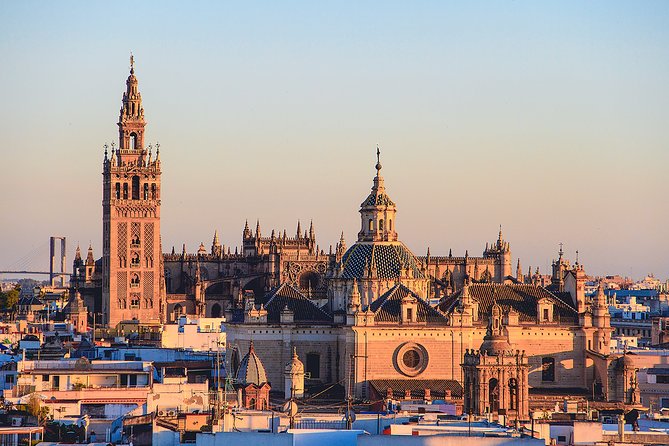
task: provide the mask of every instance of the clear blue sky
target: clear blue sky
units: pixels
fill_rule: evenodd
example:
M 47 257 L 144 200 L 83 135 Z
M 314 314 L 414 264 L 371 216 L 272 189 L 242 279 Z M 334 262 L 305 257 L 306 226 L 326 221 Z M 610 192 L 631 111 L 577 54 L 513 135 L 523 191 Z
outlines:
M 162 236 L 165 252 L 184 243 L 193 252 L 201 240 L 209 247 L 216 228 L 227 245 L 239 245 L 244 221 L 260 219 L 264 234 L 284 226 L 292 234 L 298 218 L 306 225 L 313 217 L 319 243 L 326 251 L 343 230 L 350 246 L 359 228 L 358 206 L 371 188 L 376 143 L 380 144 L 388 192 L 398 205 L 397 228 L 401 239 L 417 254 L 431 253 L 479 254 L 501 224 L 516 258 L 545 272 L 561 241 L 572 260 L 577 248 L 588 273 L 642 276 L 650 271 L 665 279 L 669 274 L 667 167 L 669 163 L 669 2 L 552 2 L 520 1 L 458 2 L 7 2 L 0 2 L 0 189 L 0 270 L 44 243 L 52 233 L 66 235 L 70 241 L 69 264 L 77 241 L 85 248 L 91 240 L 97 256 L 101 253 L 101 169 L 103 143 L 118 139 L 116 123 L 131 50 L 134 54 L 147 121 L 148 142 L 160 141 L 164 172 Z

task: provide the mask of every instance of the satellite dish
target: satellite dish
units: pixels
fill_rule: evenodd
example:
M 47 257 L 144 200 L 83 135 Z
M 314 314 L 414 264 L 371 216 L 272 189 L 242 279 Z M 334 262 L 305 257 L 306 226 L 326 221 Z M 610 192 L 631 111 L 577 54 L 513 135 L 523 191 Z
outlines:
M 289 417 L 293 417 L 297 414 L 298 410 L 297 404 L 293 401 L 289 401 L 284 404 L 282 411 L 288 415 Z

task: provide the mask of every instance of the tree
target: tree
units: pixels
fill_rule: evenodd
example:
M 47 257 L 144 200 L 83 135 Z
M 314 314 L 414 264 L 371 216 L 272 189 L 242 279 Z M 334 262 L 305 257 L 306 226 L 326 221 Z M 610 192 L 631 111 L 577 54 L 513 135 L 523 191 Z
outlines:
M 17 288 L 0 293 L 0 308 L 5 311 L 13 311 L 18 303 L 20 295 L 20 290 Z
M 49 411 L 49 407 L 43 407 L 39 396 L 35 393 L 33 393 L 28 401 L 27 406 L 27 411 L 32 415 L 36 417 L 40 426 L 46 419 Z

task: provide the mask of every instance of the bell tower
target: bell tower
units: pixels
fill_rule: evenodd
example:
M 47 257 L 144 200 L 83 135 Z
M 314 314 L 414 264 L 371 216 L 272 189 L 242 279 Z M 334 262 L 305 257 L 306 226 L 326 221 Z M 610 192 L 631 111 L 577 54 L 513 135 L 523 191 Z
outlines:
M 104 323 L 113 329 L 120 321 L 135 319 L 145 322 L 151 320 L 162 320 L 164 290 L 162 276 L 162 252 L 160 238 L 160 213 L 161 165 L 158 143 L 154 159 L 151 146 L 144 147 L 144 136 L 145 122 L 142 101 L 134 71 L 134 58 L 130 57 L 130 74 L 126 82 L 126 90 L 123 95 L 118 125 L 119 131 L 119 148 L 112 143 L 110 157 L 105 146 L 105 156 L 103 164 L 103 292 L 102 307 L 104 315 Z
M 361 205 L 359 211 L 361 215 L 361 229 L 358 235 L 358 242 L 368 242 L 397 241 L 397 233 L 394 227 L 396 212 L 396 205 L 387 194 L 385 189 L 384 180 L 380 173 L 382 167 L 380 161 L 380 151 L 377 146 L 377 163 L 375 167 L 377 172 L 373 182 L 373 186 L 370 194 Z

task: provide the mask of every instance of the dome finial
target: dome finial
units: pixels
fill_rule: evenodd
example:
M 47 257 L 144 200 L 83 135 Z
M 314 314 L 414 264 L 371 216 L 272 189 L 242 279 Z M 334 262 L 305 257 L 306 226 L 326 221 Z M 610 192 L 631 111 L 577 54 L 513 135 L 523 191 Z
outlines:
M 377 163 L 375 167 L 377 171 L 377 177 L 382 167 L 382 166 L 380 162 L 380 151 L 378 143 L 376 149 L 377 155 Z
M 131 51 L 130 54 L 130 73 L 133 74 L 134 74 L 134 57 Z

